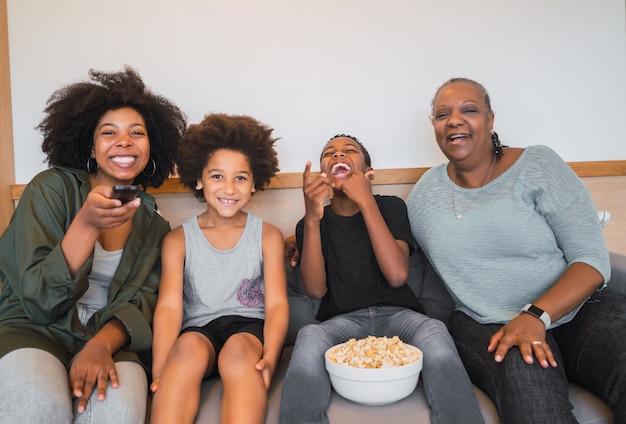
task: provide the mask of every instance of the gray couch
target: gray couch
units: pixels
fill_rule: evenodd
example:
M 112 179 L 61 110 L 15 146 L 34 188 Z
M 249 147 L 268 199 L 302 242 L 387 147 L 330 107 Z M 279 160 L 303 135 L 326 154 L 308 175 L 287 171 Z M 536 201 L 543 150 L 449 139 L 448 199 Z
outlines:
M 339 424 L 355 422 L 360 424 L 397 423 L 429 423 L 429 408 L 426 402 L 421 381 L 414 392 L 408 397 L 398 402 L 383 406 L 366 406 L 354 403 L 345 399 L 333 392 L 330 405 L 327 412 L 330 422 Z M 317 304 L 303 294 L 299 280 L 299 271 L 288 268 L 289 297 L 291 312 L 290 325 L 284 351 L 268 395 L 268 409 L 266 419 L 267 424 L 277 424 L 283 379 L 289 362 L 292 346 L 299 328 L 308 323 L 315 322 L 314 314 Z M 446 290 L 428 262 L 420 251 L 412 256 L 409 283 L 430 316 L 446 321 L 452 311 L 452 301 Z M 574 407 L 574 413 L 580 423 L 612 423 L 612 415 L 606 404 L 595 395 L 578 386 L 570 384 L 570 400 Z M 203 382 L 201 397 L 201 405 L 196 419 L 197 423 L 219 423 L 222 385 L 217 377 Z M 611 254 L 612 276 L 608 286 L 626 294 L 626 255 Z M 486 423 L 499 423 L 498 415 L 493 404 L 481 390 L 475 387 L 475 391 Z

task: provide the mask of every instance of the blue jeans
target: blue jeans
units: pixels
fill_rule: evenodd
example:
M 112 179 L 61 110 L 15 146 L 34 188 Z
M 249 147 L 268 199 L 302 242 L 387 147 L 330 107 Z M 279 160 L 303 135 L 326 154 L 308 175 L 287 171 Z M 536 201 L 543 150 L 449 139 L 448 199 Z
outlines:
M 284 382 L 280 410 L 280 422 L 284 424 L 309 423 L 328 423 L 326 412 L 331 397 L 331 385 L 324 361 L 324 353 L 328 348 L 352 338 L 360 339 L 369 335 L 393 337 L 397 335 L 400 339 L 421 349 L 424 354 L 424 364 L 421 373 L 427 400 L 431 407 L 431 423 L 484 423 L 474 394 L 472 385 L 459 357 L 451 337 L 443 323 L 419 313 L 399 307 L 371 307 L 334 317 L 321 323 L 307 325 L 299 331 Z
M 626 297 L 618 292 L 606 289 L 593 295 L 585 304 L 571 322 L 547 331 L 546 340 L 554 354 L 559 367 L 543 369 L 536 361 L 531 365 L 524 362 L 517 347 L 512 348 L 501 363 L 494 362 L 493 353 L 486 352 L 490 337 L 503 325 L 497 324 L 480 324 L 457 310 L 450 319 L 449 327 L 465 366 L 473 382 L 489 396 L 498 410 L 502 424 L 523 423 L 541 424 L 576 423 L 569 400 L 568 380 L 588 389 L 607 401 L 614 414 L 614 423 L 626 423 Z

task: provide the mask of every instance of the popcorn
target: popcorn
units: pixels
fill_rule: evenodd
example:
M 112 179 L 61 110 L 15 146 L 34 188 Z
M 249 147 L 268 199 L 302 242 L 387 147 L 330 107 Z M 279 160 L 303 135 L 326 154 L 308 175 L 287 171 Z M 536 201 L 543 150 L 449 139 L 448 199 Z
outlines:
M 365 338 L 357 340 L 353 338 L 349 340 L 345 343 L 329 351 L 327 355 L 328 359 L 336 364 L 358 368 L 386 368 L 406 365 L 420 359 L 421 355 L 419 352 L 403 342 L 396 336 L 390 338 L 369 336 Z

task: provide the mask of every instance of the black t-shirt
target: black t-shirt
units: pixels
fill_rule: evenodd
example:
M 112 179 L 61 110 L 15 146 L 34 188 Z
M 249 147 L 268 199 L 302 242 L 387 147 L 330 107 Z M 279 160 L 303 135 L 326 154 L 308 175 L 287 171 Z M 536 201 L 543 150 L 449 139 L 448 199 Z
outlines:
M 397 306 L 404 307 L 423 313 L 423 308 L 408 285 L 397 288 L 390 287 L 377 263 L 366 226 L 361 212 L 349 217 L 339 216 L 333 213 L 330 206 L 326 206 L 320 225 L 322 248 L 325 261 L 326 280 L 328 291 L 322 299 L 317 316 L 320 321 L 331 318 L 336 315 L 349 312 L 371 306 Z M 417 246 L 411 232 L 406 205 L 400 197 L 375 195 L 375 199 L 383 217 L 395 239 L 407 241 L 411 255 Z M 304 220 L 302 219 L 297 223 L 296 234 L 298 247 L 302 252 L 304 232 Z

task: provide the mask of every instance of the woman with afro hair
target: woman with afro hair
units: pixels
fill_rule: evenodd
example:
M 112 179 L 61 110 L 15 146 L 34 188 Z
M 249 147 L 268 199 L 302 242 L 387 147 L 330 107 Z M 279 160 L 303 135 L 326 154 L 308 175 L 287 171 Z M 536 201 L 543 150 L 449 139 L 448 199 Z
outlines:
M 160 186 L 173 170 L 176 150 L 186 126 L 186 116 L 172 102 L 148 89 L 136 71 L 127 66 L 123 71 L 110 73 L 91 70 L 89 80 L 72 83 L 54 92 L 48 101 L 43 121 L 37 126 L 43 135 L 43 150 L 50 168 L 35 176 L 25 189 L 8 227 L 0 239 L 0 341 L 0 415 L 4 422 L 41 423 L 113 422 L 117 424 L 143 422 L 146 416 L 147 380 L 142 358 L 151 345 L 151 324 L 160 274 L 160 245 L 170 226 L 157 212 L 154 198 L 144 192 L 144 188 Z M 136 185 L 141 188 L 136 199 L 125 202 L 112 196 L 115 185 Z

